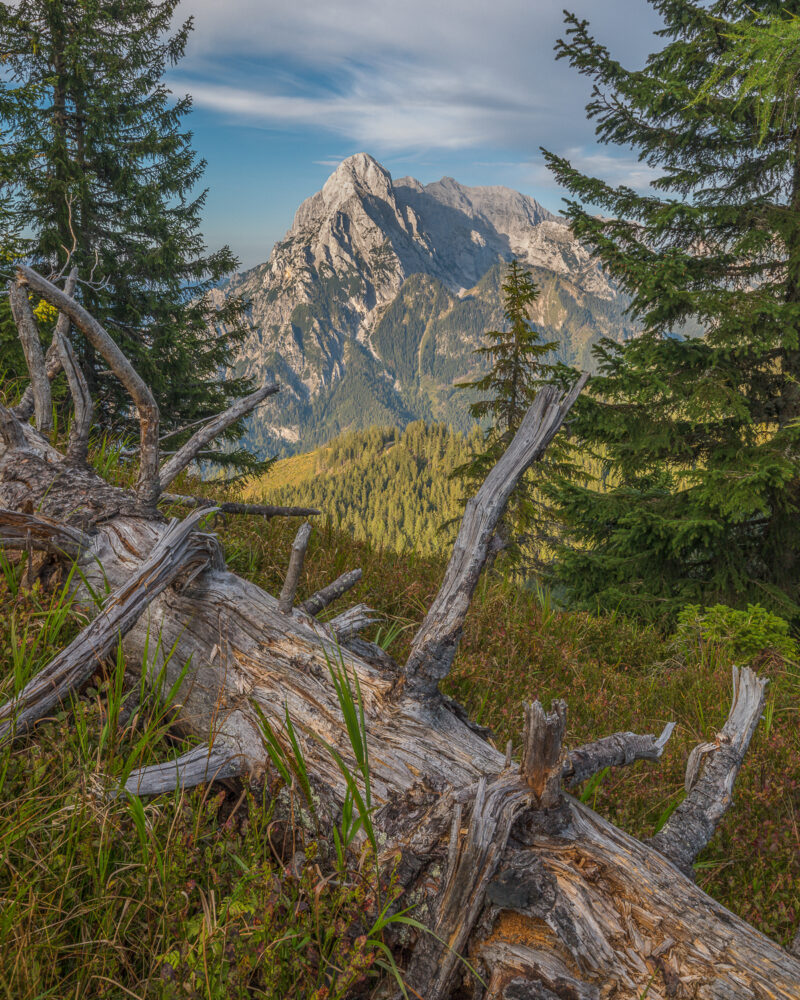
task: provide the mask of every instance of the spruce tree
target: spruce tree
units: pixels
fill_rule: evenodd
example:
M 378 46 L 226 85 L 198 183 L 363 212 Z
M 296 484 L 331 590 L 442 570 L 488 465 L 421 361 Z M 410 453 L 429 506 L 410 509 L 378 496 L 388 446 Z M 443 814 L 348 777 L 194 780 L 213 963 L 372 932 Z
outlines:
M 510 262 L 502 287 L 505 329 L 486 331 L 487 342 L 473 352 L 489 360 L 490 367 L 486 374 L 472 381 L 457 383 L 457 387 L 479 393 L 479 397 L 470 404 L 469 411 L 484 427 L 482 445 L 469 460 L 456 468 L 452 475 L 462 480 L 467 488 L 467 498 L 474 494 L 510 443 L 541 386 L 553 378 L 555 367 L 545 362 L 544 357 L 559 345 L 555 342 L 545 342 L 531 321 L 532 307 L 540 293 L 530 273 L 515 259 Z M 510 499 L 498 533 L 513 558 L 519 555 L 520 544 L 532 534 L 537 516 L 532 497 L 533 486 L 530 477 L 526 475 L 520 482 Z
M 591 34 L 587 22 L 567 14 L 567 38 L 557 43 L 557 54 L 595 82 L 588 110 L 600 141 L 632 149 L 658 174 L 647 195 L 585 175 L 560 156 L 544 153 L 557 179 L 573 196 L 566 207 L 573 229 L 632 300 L 631 313 L 642 323 L 643 335 L 623 345 L 606 341 L 596 349 L 600 373 L 575 411 L 573 425 L 583 448 L 604 470 L 587 484 L 563 479 L 550 488 L 567 533 L 552 576 L 577 603 L 619 609 L 667 622 L 683 604 L 722 602 L 740 606 L 755 600 L 793 618 L 800 612 L 800 160 L 797 75 L 779 115 L 763 112 L 778 99 L 763 92 L 753 52 L 742 62 L 740 38 L 783 9 L 796 15 L 799 2 L 650 0 L 663 19 L 663 45 L 638 72 L 625 69 Z
M 18 228 L 30 234 L 25 256 L 46 273 L 77 265 L 82 282 L 78 295 L 122 347 L 157 398 L 166 431 L 217 412 L 248 388 L 241 380 L 221 378 L 241 329 L 239 303 L 230 303 L 217 313 L 211 308 L 207 293 L 238 264 L 228 248 L 207 254 L 199 228 L 205 192 L 197 190 L 206 164 L 195 155 L 183 121 L 192 104 L 188 96 L 174 101 L 163 82 L 164 72 L 181 58 L 192 26 L 189 19 L 174 31 L 170 27 L 179 0 L 22 0 L 0 7 L 0 50 L 3 54 L 3 76 L 0 80 L 0 177 L 4 200 Z M 104 366 L 79 338 L 76 343 L 104 424 L 122 428 L 131 421 L 130 405 L 115 381 L 104 376 Z

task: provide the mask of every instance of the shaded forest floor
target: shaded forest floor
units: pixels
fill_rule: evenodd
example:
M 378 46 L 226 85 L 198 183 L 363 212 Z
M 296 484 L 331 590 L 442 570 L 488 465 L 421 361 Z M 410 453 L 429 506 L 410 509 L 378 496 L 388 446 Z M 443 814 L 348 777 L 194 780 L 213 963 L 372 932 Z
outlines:
M 370 934 L 376 889 L 358 858 L 345 878 L 317 863 L 311 838 L 302 857 L 297 831 L 281 826 L 251 787 L 235 782 L 150 799 L 105 800 L 96 793 L 119 782 L 132 768 L 171 758 L 187 746 L 169 730 L 169 699 L 160 700 L 131 686 L 121 657 L 99 673 L 72 708 L 43 723 L 32 737 L 0 752 L 0 997 L 16 1000 L 89 997 L 328 998 L 367 994 L 382 958 Z M 669 719 L 678 724 L 661 762 L 607 772 L 578 791 L 589 804 L 635 836 L 651 836 L 681 799 L 686 756 L 697 741 L 712 740 L 726 718 L 730 700 L 731 658 L 722 648 L 698 645 L 680 653 L 674 640 L 617 616 L 598 617 L 554 610 L 545 595 L 525 591 L 493 572 L 481 580 L 448 689 L 478 721 L 494 729 L 498 746 L 521 738 L 523 700 L 565 697 L 569 706 L 568 743 L 572 745 L 620 730 L 658 733 Z M 753 664 L 770 679 L 766 711 L 736 786 L 734 806 L 696 867 L 699 885 L 734 912 L 783 944 L 792 939 L 800 914 L 800 666 L 765 650 Z M 313 533 L 298 596 L 301 600 L 345 570 L 361 566 L 364 579 L 346 600 L 365 602 L 388 617 L 369 634 L 401 661 L 444 572 L 444 560 L 381 550 L 323 523 Z M 66 643 L 85 620 L 85 611 L 66 598 L 20 587 L 21 568 L 5 564 L 0 579 L 0 680 L 3 698 Z M 217 525 L 231 568 L 276 594 L 281 585 L 297 523 L 233 517 Z

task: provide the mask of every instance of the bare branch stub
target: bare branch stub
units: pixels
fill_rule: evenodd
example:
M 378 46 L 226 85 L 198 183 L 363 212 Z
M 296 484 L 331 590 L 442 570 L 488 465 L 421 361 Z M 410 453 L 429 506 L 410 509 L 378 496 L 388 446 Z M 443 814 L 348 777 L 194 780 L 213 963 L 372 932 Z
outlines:
M 293 606 L 296 593 L 311 532 L 311 526 L 309 522 L 304 522 L 297 533 L 292 546 L 289 564 L 281 593 L 278 600 L 279 610 L 284 614 L 290 614 Z
M 308 614 L 314 616 L 353 587 L 362 579 L 362 569 L 356 569 L 343 574 L 330 584 L 313 595 L 300 605 L 300 608 Z
M 607 767 L 625 766 L 640 760 L 659 760 L 676 724 L 668 723 L 658 738 L 651 734 L 642 735 L 629 732 L 616 733 L 570 751 L 564 763 L 562 778 L 572 787 L 582 782 Z
M 383 616 L 362 602 L 348 609 L 326 623 L 335 633 L 340 642 L 347 641 L 369 626 L 384 620 Z
M 236 401 L 231 407 L 202 426 L 163 466 L 160 472 L 160 489 L 165 490 L 181 471 L 188 467 L 206 445 L 239 419 L 249 413 L 265 399 L 278 392 L 280 387 L 277 383 L 269 383 L 251 394 Z
M 477 493 L 468 503 L 442 585 L 413 641 L 405 669 L 407 686 L 432 694 L 450 670 L 475 588 L 488 556 L 497 525 L 512 492 L 524 472 L 542 455 L 562 424 L 589 376 L 584 375 L 567 395 L 560 397 L 556 388 L 548 386 L 540 391 L 510 444 Z
M 136 490 L 139 501 L 145 509 L 154 509 L 160 493 L 159 464 L 159 410 L 151 391 L 101 324 L 72 297 L 30 268 L 21 264 L 18 269 L 28 284 L 46 300 L 66 314 L 108 364 L 110 369 L 130 394 L 137 408 L 140 427 L 140 469 Z
M 539 808 L 546 809 L 555 807 L 561 799 L 560 783 L 564 764 L 562 753 L 562 745 L 566 724 L 566 703 L 562 700 L 554 700 L 550 714 L 545 712 L 539 700 L 525 705 L 525 716 L 522 754 L 520 773 L 532 791 Z
M 23 281 L 18 280 L 9 282 L 9 299 L 12 313 L 22 347 L 31 382 L 36 420 L 36 426 L 39 431 L 46 434 L 52 430 L 52 400 L 49 381 L 46 370 L 45 359 L 40 340 L 38 325 L 31 306 L 26 287 Z
M 763 710 L 767 680 L 759 678 L 749 667 L 739 669 L 734 665 L 732 705 L 725 726 L 699 762 L 699 776 L 687 783 L 691 786 L 684 800 L 673 812 L 665 825 L 648 843 L 691 878 L 695 859 L 710 841 L 720 821 L 732 803 L 733 786 Z M 699 760 L 696 754 L 690 761 Z

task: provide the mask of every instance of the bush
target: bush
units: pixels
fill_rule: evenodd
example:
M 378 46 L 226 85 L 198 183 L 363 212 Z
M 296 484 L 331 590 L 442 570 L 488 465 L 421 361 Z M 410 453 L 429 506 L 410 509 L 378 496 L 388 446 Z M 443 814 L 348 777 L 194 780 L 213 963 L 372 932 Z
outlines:
M 684 653 L 709 644 L 727 652 L 735 659 L 750 663 L 761 653 L 767 649 L 774 650 L 786 659 L 797 659 L 797 643 L 788 635 L 789 623 L 758 604 L 749 604 L 746 610 L 739 610 L 722 604 L 718 604 L 704 609 L 699 605 L 688 605 L 679 613 L 676 639 L 679 647 Z

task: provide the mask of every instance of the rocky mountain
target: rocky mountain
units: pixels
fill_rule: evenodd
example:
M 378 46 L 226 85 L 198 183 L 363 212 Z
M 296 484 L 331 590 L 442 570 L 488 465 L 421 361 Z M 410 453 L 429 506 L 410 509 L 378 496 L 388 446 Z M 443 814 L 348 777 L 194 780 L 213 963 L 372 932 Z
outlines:
M 217 294 L 241 294 L 249 301 L 250 333 L 236 360 L 235 373 L 264 378 L 276 374 L 285 389 L 250 418 L 249 443 L 260 454 L 291 453 L 323 443 L 345 430 L 380 424 L 404 425 L 415 419 L 437 420 L 464 429 L 469 424 L 465 394 L 454 389 L 453 383 L 478 371 L 473 351 L 485 330 L 502 323 L 501 290 L 503 264 L 515 256 L 530 267 L 542 291 L 533 315 L 546 340 L 558 340 L 563 361 L 590 366 L 590 346 L 604 335 L 623 340 L 636 332 L 623 313 L 626 301 L 572 236 L 564 223 L 531 198 L 504 187 L 466 187 L 449 178 L 424 186 L 412 177 L 395 180 L 373 157 L 361 152 L 340 164 L 320 191 L 301 204 L 289 232 L 275 246 L 267 262 L 232 278 Z

